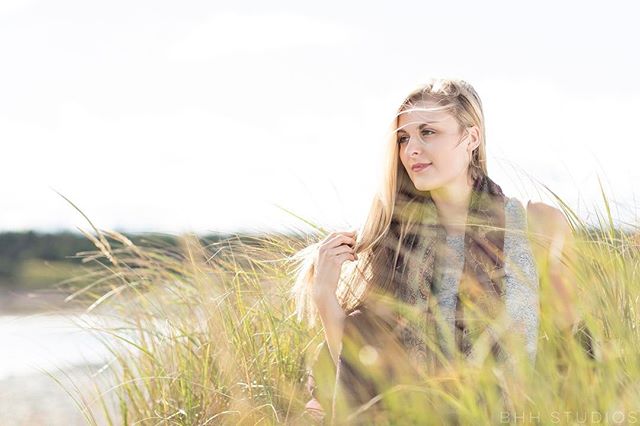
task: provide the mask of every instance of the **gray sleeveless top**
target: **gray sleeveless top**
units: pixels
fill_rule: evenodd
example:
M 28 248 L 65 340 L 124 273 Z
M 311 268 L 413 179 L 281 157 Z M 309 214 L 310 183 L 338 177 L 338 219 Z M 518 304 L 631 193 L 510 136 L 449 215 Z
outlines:
M 539 278 L 529 240 L 526 233 L 527 229 L 526 210 L 520 201 L 515 198 L 505 197 L 505 233 L 504 240 L 505 266 L 504 284 L 505 292 L 504 301 L 506 310 L 513 321 L 508 331 L 524 333 L 526 345 L 526 351 L 531 361 L 535 360 L 537 345 L 539 318 L 538 310 L 539 302 L 538 288 Z M 436 298 L 442 321 L 436 324 L 436 333 L 441 350 L 450 360 L 452 355 L 455 320 L 456 300 L 458 284 L 464 263 L 464 235 L 447 235 L 445 249 L 436 255 L 437 269 L 442 273 L 435 275 L 433 293 Z

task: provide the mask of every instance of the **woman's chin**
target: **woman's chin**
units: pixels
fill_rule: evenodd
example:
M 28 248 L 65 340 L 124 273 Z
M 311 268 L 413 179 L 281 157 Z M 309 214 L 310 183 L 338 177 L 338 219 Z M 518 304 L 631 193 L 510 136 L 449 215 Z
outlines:
M 416 181 L 418 182 L 414 182 L 414 187 L 419 191 L 426 192 L 438 187 L 431 183 L 420 181 Z

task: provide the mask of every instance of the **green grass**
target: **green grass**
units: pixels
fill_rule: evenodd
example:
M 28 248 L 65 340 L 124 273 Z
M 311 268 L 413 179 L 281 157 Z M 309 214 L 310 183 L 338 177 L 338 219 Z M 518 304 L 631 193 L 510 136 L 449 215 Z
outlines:
M 21 262 L 17 270 L 17 281 L 21 283 L 20 289 L 26 290 L 35 289 L 59 289 L 54 285 L 63 282 L 74 282 L 76 288 L 85 286 L 90 284 L 90 279 L 86 277 L 84 269 L 81 266 L 73 264 L 67 261 L 48 261 L 40 259 L 27 259 Z M 81 281 L 77 277 L 85 277 Z
M 319 324 L 312 331 L 296 321 L 290 290 L 293 279 L 287 257 L 316 240 L 308 236 L 265 235 L 254 237 L 232 237 L 209 245 L 190 235 L 182 236 L 179 250 L 151 242 L 137 246 L 118 233 L 100 230 L 91 224 L 96 251 L 84 254 L 93 268 L 93 283 L 69 298 L 84 300 L 89 311 L 118 317 L 124 326 L 104 329 L 115 339 L 103 339 L 115 361 L 99 374 L 105 385 L 98 400 L 75 399 L 83 408 L 88 424 L 93 424 L 91 412 L 109 410 L 109 401 L 116 401 L 116 409 L 110 409 L 111 425 L 309 424 L 311 420 L 299 418 L 309 397 L 304 385 L 305 370 L 325 337 Z M 575 234 L 578 263 L 574 265 L 579 295 L 576 308 L 597 342 L 596 360 L 587 357 L 576 336 L 556 329 L 549 281 L 540 282 L 541 317 L 536 365 L 530 368 L 524 361 L 508 372 L 488 358 L 477 365 L 457 364 L 437 375 L 421 374 L 417 384 L 399 384 L 384 395 L 388 410 L 376 419 L 379 424 L 445 424 L 447 416 L 463 424 L 570 424 L 583 420 L 631 423 L 640 416 L 640 342 L 638 324 L 640 265 L 639 234 L 615 229 L 609 201 L 603 192 L 604 214 L 598 214 L 598 226 L 590 227 L 558 197 L 558 205 L 568 217 Z

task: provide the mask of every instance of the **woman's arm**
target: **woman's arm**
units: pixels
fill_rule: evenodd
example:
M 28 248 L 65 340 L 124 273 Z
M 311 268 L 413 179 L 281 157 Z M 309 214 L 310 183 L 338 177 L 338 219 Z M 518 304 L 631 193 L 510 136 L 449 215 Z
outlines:
M 314 300 L 325 332 L 325 336 L 328 348 L 334 363 L 337 366 L 341 348 L 344 329 L 345 314 L 337 299 L 336 295 L 317 291 L 314 295 Z
M 577 295 L 576 284 L 576 279 L 574 271 L 576 258 L 575 253 L 575 241 L 571 227 L 560 210 L 542 203 L 533 203 L 529 202 L 527 206 L 529 226 L 532 236 L 532 247 L 534 251 L 539 272 L 548 274 L 547 278 L 553 294 L 549 301 L 554 305 L 552 311 L 556 313 L 555 322 L 559 329 L 564 330 L 574 327 L 580 320 L 576 308 Z

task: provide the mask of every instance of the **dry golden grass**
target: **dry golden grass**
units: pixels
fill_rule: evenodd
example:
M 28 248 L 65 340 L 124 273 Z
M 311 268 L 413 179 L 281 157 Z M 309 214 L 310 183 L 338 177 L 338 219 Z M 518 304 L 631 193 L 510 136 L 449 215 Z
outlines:
M 116 397 L 120 408 L 111 414 L 111 423 L 116 425 L 309 424 L 311 418 L 301 417 L 309 397 L 304 386 L 306 367 L 324 337 L 319 325 L 310 331 L 296 321 L 289 291 L 293 280 L 287 257 L 312 242 L 309 236 L 270 235 L 233 237 L 214 243 L 203 242 L 191 235 L 182 235 L 180 247 L 174 249 L 151 241 L 137 246 L 116 232 L 101 231 L 92 225 L 96 251 L 83 254 L 94 267 L 93 283 L 71 297 L 85 301 L 88 311 L 118 316 L 127 326 L 109 331 L 115 340 L 104 340 L 115 360 L 104 372 L 113 387 L 101 390 L 105 398 Z M 640 414 L 639 310 L 640 290 L 640 232 L 625 233 L 614 227 L 608 200 L 604 197 L 604 212 L 597 227 L 590 227 L 559 201 L 573 228 L 579 262 L 575 267 L 579 296 L 577 309 L 594 338 L 596 359 L 587 356 L 578 335 L 559 331 L 554 326 L 550 285 L 542 281 L 539 341 L 535 367 L 524 362 L 507 371 L 488 358 L 477 365 L 458 365 L 445 377 L 425 377 L 421 386 L 398 386 L 383 395 L 386 409 L 380 424 L 443 424 L 454 421 L 464 424 L 536 423 L 567 424 L 585 419 L 629 423 Z M 82 401 L 88 423 L 93 423 L 91 413 L 102 409 L 99 401 Z

